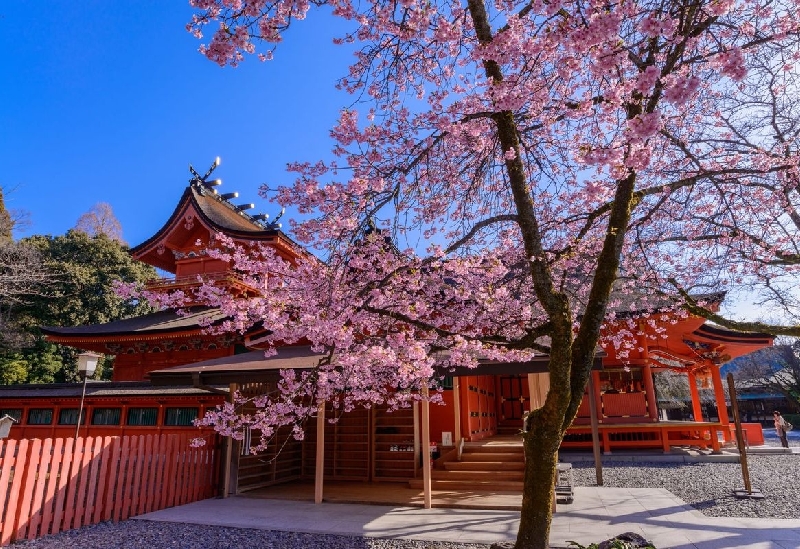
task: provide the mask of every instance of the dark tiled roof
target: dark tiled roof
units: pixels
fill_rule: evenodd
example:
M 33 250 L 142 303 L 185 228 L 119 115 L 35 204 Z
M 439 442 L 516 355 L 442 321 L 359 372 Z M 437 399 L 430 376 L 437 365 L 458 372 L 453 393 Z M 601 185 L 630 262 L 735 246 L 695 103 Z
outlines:
M 174 309 L 169 309 L 141 316 L 100 324 L 69 327 L 42 327 L 42 332 L 48 335 L 73 337 L 84 336 L 107 336 L 152 334 L 199 330 L 201 321 L 210 319 L 213 324 L 220 321 L 225 317 L 218 309 L 206 306 L 197 306 L 186 309 L 184 314 L 180 314 Z
M 773 341 L 776 337 L 769 334 L 754 332 L 743 332 L 727 328 L 707 322 L 692 333 L 710 339 L 722 341 L 757 340 L 762 340 L 766 343 Z
M 219 196 L 208 192 L 204 192 L 195 186 L 190 186 L 188 190 L 192 193 L 193 198 L 199 209 L 209 222 L 224 232 L 231 231 L 275 235 L 278 231 L 274 229 L 266 229 L 248 215 L 235 209 L 230 202 L 220 199 Z
M 215 385 L 261 381 L 275 381 L 281 369 L 313 369 L 325 355 L 311 351 L 311 346 L 279 347 L 276 354 L 266 358 L 263 351 L 256 351 L 153 371 L 148 374 L 154 384 L 174 385 L 181 384 Z M 510 363 L 482 362 L 476 369 L 457 368 L 452 370 L 445 367 L 440 368 L 440 374 L 463 376 L 540 372 L 546 372 L 549 359 L 548 355 L 537 355 L 533 360 L 523 363 Z M 595 369 L 600 367 L 602 358 L 599 354 L 595 361 Z
M 248 215 L 235 209 L 233 205 L 208 191 L 205 191 L 194 185 L 189 185 L 186 189 L 169 219 L 152 237 L 131 249 L 132 256 L 137 257 L 161 240 L 164 234 L 177 224 L 187 209 L 192 206 L 212 230 L 235 236 L 240 236 L 251 240 L 268 239 L 282 233 L 275 229 L 267 229 Z
M 154 384 L 190 384 L 213 385 L 239 382 L 273 380 L 278 377 L 278 371 L 282 369 L 313 369 L 325 355 L 313 352 L 309 346 L 280 347 L 275 355 L 266 358 L 264 351 L 256 351 L 153 371 L 148 374 Z
M 213 394 L 212 392 L 191 387 L 179 386 L 154 386 L 147 382 L 114 382 L 88 381 L 86 391 L 86 396 L 95 398 L 108 397 L 147 396 L 205 396 Z M 82 383 L 65 384 L 29 384 L 0 386 L 0 399 L 47 398 L 81 397 Z

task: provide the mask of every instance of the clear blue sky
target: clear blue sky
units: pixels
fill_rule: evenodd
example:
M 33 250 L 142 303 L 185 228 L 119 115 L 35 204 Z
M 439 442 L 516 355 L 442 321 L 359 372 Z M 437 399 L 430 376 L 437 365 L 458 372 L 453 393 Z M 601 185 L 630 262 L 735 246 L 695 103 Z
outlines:
M 215 175 L 223 179 L 223 192 L 239 191 L 241 203 L 256 202 L 255 212 L 277 213 L 278 208 L 256 196 L 260 183 L 289 183 L 292 176 L 284 171 L 287 161 L 317 160 L 328 155 L 331 147 L 328 131 L 350 98 L 334 90 L 335 79 L 345 73 L 352 54 L 332 44 L 334 19 L 318 11 L 293 26 L 273 61 L 264 63 L 249 57 L 237 68 L 221 68 L 197 53 L 200 42 L 184 30 L 193 13 L 186 0 L 49 0 L 45 2 L 6 2 L 0 5 L 0 90 L 0 183 L 6 191 L 7 208 L 29 212 L 31 225 L 17 236 L 64 233 L 74 225 L 80 215 L 99 202 L 110 203 L 122 225 L 124 238 L 133 246 L 147 239 L 167 220 L 189 179 L 188 163 L 203 173 L 217 155 L 223 160 Z M 738 303 L 737 315 L 761 316 Z
M 332 147 L 327 133 L 349 98 L 334 90 L 335 77 L 345 74 L 350 54 L 331 44 L 333 20 L 321 13 L 296 23 L 272 61 L 263 63 L 253 56 L 236 68 L 221 68 L 196 52 L 201 42 L 184 30 L 193 13 L 186 0 L 56 0 L 44 2 L 4 2 L 0 7 L 0 51 L 2 70 L 0 113 L 0 183 L 6 191 L 7 208 L 28 211 L 31 225 L 18 236 L 33 234 L 63 234 L 98 201 L 110 203 L 123 228 L 124 238 L 133 246 L 150 237 L 168 218 L 189 179 L 188 163 L 203 173 L 217 155 L 223 160 L 215 175 L 223 179 L 222 191 L 239 191 L 239 202 L 256 202 L 256 212 L 275 214 L 278 208 L 256 196 L 260 183 L 290 183 L 285 164 L 293 160 L 316 160 L 327 155 Z

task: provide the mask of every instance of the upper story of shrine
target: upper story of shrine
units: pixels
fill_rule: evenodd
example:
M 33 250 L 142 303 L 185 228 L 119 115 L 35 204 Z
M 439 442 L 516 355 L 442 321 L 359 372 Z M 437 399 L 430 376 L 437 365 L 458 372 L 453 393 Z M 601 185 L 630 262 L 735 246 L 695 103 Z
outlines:
M 209 180 L 209 176 L 216 166 L 216 162 L 205 176 L 200 176 L 192 169 L 193 176 L 168 221 L 151 237 L 131 250 L 132 257 L 171 275 L 148 284 L 148 290 L 165 292 L 197 286 L 201 278 L 227 288 L 231 293 L 240 294 L 254 292 L 233 271 L 231 263 L 214 257 L 209 252 L 220 247 L 219 234 L 242 246 L 270 246 L 283 259 L 292 262 L 305 252 L 280 230 L 279 217 L 272 221 L 265 214 L 253 215 L 246 213 L 254 205 L 233 203 L 239 193 L 220 193 L 217 189 L 221 180 Z

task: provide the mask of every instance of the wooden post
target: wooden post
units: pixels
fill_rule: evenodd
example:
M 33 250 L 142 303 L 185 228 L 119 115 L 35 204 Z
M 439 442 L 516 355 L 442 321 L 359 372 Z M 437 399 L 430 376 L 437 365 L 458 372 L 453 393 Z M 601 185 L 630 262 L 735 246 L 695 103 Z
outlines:
M 532 373 L 528 373 L 527 378 L 529 393 L 529 398 L 530 410 L 531 412 L 541 407 L 539 403 L 538 386 L 536 375 Z
M 732 407 L 732 411 L 734 418 L 737 443 L 739 449 L 741 466 L 745 490 L 751 495 L 752 489 L 749 473 L 746 449 L 742 430 L 740 417 L 738 411 L 738 404 L 736 398 L 736 392 L 732 373 L 729 372 L 726 377 L 729 389 Z
M 453 392 L 454 414 L 454 443 L 456 448 L 460 448 L 462 436 L 461 431 L 461 417 L 460 394 L 460 384 L 459 377 L 453 377 Z
M 596 473 L 596 481 L 598 486 L 603 486 L 602 462 L 600 446 L 599 427 L 599 423 L 596 404 L 597 404 L 597 387 L 595 380 L 594 371 L 589 377 L 588 387 L 592 443 Z
M 725 426 L 725 430 L 723 431 L 724 439 L 727 443 L 731 440 L 730 427 L 729 429 L 730 419 L 727 412 L 727 407 L 725 399 L 724 387 L 722 382 L 720 370 L 716 365 L 711 365 L 710 368 L 718 413 L 718 420 Z M 716 431 L 711 435 L 716 437 Z
M 421 404 L 422 408 L 422 424 L 421 428 L 422 432 L 422 463 L 423 477 L 424 499 L 424 508 L 429 509 L 432 507 L 431 496 L 431 464 L 430 443 L 429 408 L 430 404 L 428 400 L 428 388 L 426 384 L 421 387 L 421 394 L 423 399 Z
M 314 501 L 316 505 L 322 503 L 323 497 L 324 456 L 325 428 L 325 410 L 326 404 L 323 400 L 318 406 L 317 419 L 316 461 L 315 464 L 315 490 Z
M 419 410 L 420 406 L 418 401 L 414 401 L 412 409 L 413 413 L 414 435 L 414 457 L 421 455 L 420 428 L 420 415 Z M 419 459 L 414 459 L 414 478 L 417 478 L 420 461 Z
M 647 401 L 647 408 L 650 419 L 652 422 L 658 421 L 658 412 L 656 395 L 655 394 L 654 381 L 651 367 L 648 360 L 643 367 L 642 372 Z
M 698 391 L 696 374 L 692 371 L 687 373 L 690 392 L 692 403 L 692 407 L 694 419 L 695 422 L 703 422 L 702 409 Z
M 223 498 L 227 498 L 232 494 L 236 495 L 236 488 L 232 488 L 232 477 L 234 473 L 233 452 L 234 442 L 231 437 L 223 437 L 223 457 L 221 466 L 222 468 L 222 481 L 221 494 Z M 229 383 L 229 390 L 228 401 L 234 403 L 234 395 L 238 388 L 238 384 L 234 383 Z M 162 423 L 164 412 L 162 404 L 158 413 L 162 415 L 161 419 Z
M 600 371 L 591 371 L 590 374 L 595 385 L 596 396 L 601 398 L 596 398 L 595 409 L 596 416 L 598 419 L 603 416 L 602 402 L 602 398 L 600 394 Z

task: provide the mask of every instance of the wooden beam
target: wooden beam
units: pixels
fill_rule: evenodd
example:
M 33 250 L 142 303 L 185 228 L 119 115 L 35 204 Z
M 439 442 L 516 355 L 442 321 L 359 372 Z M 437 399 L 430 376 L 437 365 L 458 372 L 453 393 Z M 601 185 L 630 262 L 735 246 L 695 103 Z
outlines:
M 323 400 L 319 405 L 317 415 L 317 430 L 316 451 L 315 474 L 315 493 L 314 500 L 316 505 L 322 503 L 323 497 L 324 458 L 324 446 L 325 438 L 324 434 L 325 428 L 325 408 L 326 404 Z

